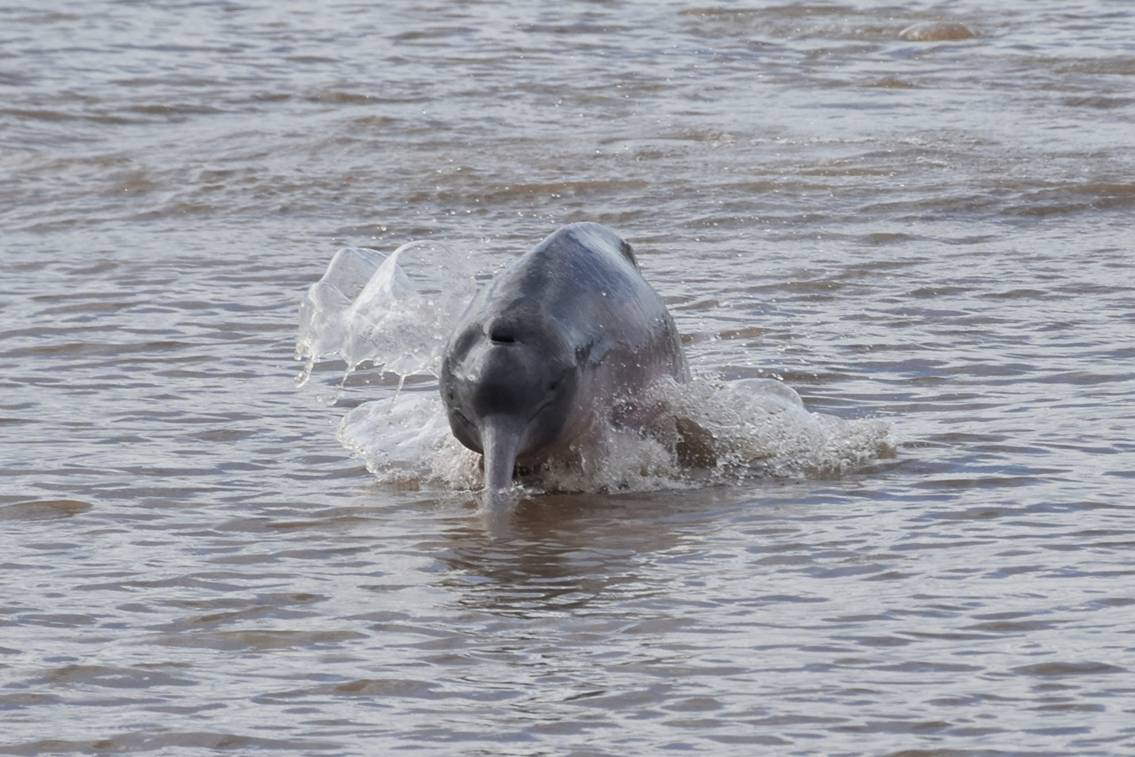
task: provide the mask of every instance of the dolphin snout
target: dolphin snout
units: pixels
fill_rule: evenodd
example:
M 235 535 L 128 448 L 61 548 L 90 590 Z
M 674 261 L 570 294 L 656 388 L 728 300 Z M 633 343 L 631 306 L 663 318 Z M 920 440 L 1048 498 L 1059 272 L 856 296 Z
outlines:
M 485 489 L 489 502 L 495 501 L 495 494 L 511 486 L 514 468 L 525 428 L 525 422 L 512 416 L 500 414 L 487 417 L 482 422 L 480 431 L 481 435 L 484 467 Z

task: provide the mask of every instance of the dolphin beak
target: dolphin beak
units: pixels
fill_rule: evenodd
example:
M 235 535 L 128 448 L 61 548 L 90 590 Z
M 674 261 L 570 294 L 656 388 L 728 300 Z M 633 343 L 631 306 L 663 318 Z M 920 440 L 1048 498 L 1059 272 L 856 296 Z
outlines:
M 497 414 L 485 418 L 480 427 L 483 455 L 486 505 L 494 507 L 505 500 L 499 494 L 511 487 L 515 464 L 525 426 L 524 421 L 505 415 Z

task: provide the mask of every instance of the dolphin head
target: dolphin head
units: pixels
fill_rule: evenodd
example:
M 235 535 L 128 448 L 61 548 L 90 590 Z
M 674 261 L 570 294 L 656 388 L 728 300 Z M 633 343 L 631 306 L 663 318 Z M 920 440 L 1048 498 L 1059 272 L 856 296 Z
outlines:
M 517 459 L 531 458 L 559 443 L 570 428 L 580 381 L 577 354 L 556 324 L 530 308 L 495 309 L 458 327 L 445 349 L 440 376 L 440 390 L 453 434 L 464 446 L 483 455 L 486 493 L 489 498 L 510 486 Z

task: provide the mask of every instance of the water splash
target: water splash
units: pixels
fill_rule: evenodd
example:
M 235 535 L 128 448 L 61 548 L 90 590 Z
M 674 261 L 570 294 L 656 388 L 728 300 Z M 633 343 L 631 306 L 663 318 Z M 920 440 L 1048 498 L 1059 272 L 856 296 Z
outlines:
M 347 364 L 345 377 L 365 363 L 383 367 L 386 371 L 404 376 L 418 374 L 437 375 L 442 350 L 454 323 L 476 292 L 475 267 L 470 255 L 457 253 L 439 242 L 417 241 L 403 245 L 389 255 L 365 248 L 343 248 L 335 255 L 323 277 L 310 288 L 301 306 L 295 358 L 308 361 L 297 380 L 301 386 L 309 379 L 315 362 L 339 359 Z
M 308 360 L 301 382 L 306 381 L 315 362 L 337 358 L 347 363 L 346 376 L 363 363 L 372 363 L 399 377 L 397 390 L 386 397 L 357 406 L 343 418 L 338 433 L 341 444 L 359 456 L 379 481 L 401 487 L 435 486 L 470 491 L 481 487 L 480 456 L 464 448 L 452 435 L 435 381 L 420 380 L 438 375 L 443 349 L 454 324 L 477 290 L 473 260 L 435 242 L 412 242 L 387 255 L 362 248 L 345 248 L 336 254 L 323 277 L 311 287 L 301 308 L 296 357 Z M 889 425 L 880 421 L 850 421 L 809 412 L 794 389 L 771 379 L 728 381 L 707 374 L 682 384 L 666 379 L 635 395 L 634 402 L 666 408 L 662 421 L 647 432 L 623 427 L 605 415 L 594 418 L 589 433 L 561 459 L 548 460 L 522 480 L 529 491 L 647 491 L 740 482 L 755 477 L 800 477 L 839 475 L 894 452 Z M 690 455 L 690 442 L 703 448 Z M 407 376 L 420 377 L 406 388 Z
M 855 470 L 876 458 L 892 455 L 895 449 L 889 422 L 873 419 L 848 420 L 807 411 L 798 393 L 787 385 L 772 379 L 748 379 L 725 381 L 713 376 L 702 376 L 685 385 L 669 382 L 660 386 L 664 401 L 677 416 L 690 418 L 712 435 L 718 475 L 724 479 L 763 476 L 794 478 L 839 475 Z
M 414 488 L 431 485 L 439 485 L 457 489 L 479 489 L 481 477 L 479 464 L 480 456 L 464 448 L 451 433 L 439 394 L 434 387 L 433 391 L 406 391 L 395 397 L 365 403 L 348 412 L 340 423 L 338 437 L 342 444 L 363 460 L 369 471 L 380 481 L 396 486 Z
M 584 446 L 573 448 L 564 459 L 550 460 L 522 481 L 533 492 L 570 491 L 579 492 L 649 491 L 734 483 L 761 477 L 795 478 L 837 476 L 894 453 L 889 424 L 878 420 L 848 420 L 807 412 L 798 394 L 788 386 L 768 378 L 728 382 L 705 375 L 687 383 L 661 382 L 649 391 L 650 401 L 663 401 L 672 416 L 706 431 L 712 447 L 709 466 L 685 466 L 673 435 L 639 432 L 601 419 Z M 435 385 L 406 393 L 394 401 L 380 400 L 359 405 L 345 416 L 338 431 L 341 442 L 360 457 L 377 479 L 387 484 L 414 487 L 429 486 L 473 490 L 481 487 L 480 456 L 462 447 L 452 435 Z

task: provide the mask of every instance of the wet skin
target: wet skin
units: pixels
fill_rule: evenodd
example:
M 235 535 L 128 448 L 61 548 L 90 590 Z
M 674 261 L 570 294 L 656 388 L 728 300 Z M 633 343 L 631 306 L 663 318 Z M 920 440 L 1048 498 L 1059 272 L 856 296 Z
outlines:
M 610 417 L 616 399 L 632 396 L 663 375 L 684 382 L 689 374 L 674 324 L 661 299 L 642 277 L 629 245 L 610 229 L 595 223 L 580 223 L 562 227 L 507 267 L 474 299 L 455 329 L 444 352 L 440 388 L 453 434 L 463 445 L 483 455 L 486 503 L 491 506 L 501 500 L 499 494 L 511 485 L 516 464 L 534 465 L 584 442 L 597 417 Z M 624 412 L 619 413 L 623 423 L 645 422 L 649 413 Z

